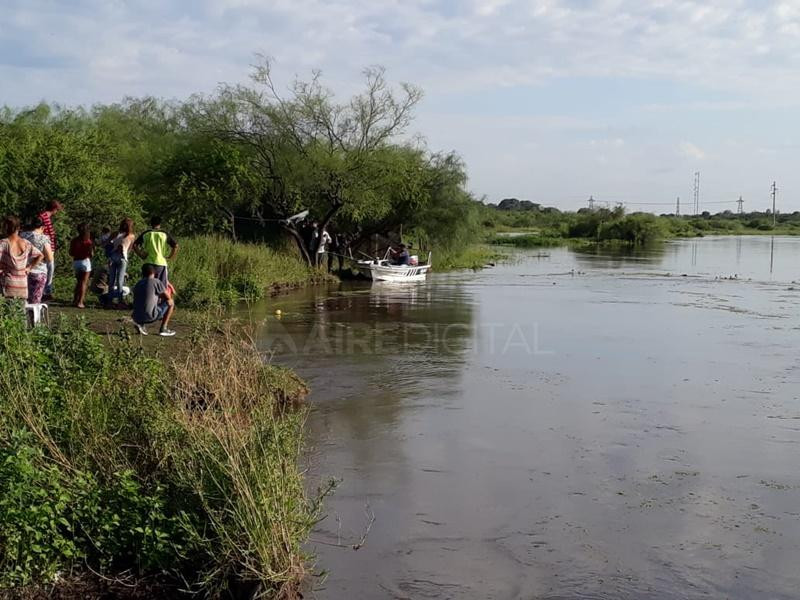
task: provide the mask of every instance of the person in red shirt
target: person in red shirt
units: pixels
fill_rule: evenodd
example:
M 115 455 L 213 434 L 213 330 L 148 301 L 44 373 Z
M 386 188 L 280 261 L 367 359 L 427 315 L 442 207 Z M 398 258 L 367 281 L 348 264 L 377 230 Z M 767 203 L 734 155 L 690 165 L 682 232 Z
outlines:
M 42 220 L 43 226 L 43 233 L 49 237 L 52 252 L 54 259 L 57 248 L 56 233 L 52 221 L 52 216 L 63 209 L 61 203 L 57 200 L 51 200 L 47 205 L 46 209 L 37 215 Z M 54 267 L 55 261 L 47 262 L 47 277 L 43 299 L 48 300 L 52 299 L 53 285 Z
M 85 309 L 85 298 L 92 268 L 91 261 L 94 251 L 94 245 L 88 225 L 84 223 L 78 226 L 78 235 L 70 241 L 69 253 L 73 260 L 73 268 L 75 273 L 76 281 L 73 297 L 73 305 L 78 308 Z

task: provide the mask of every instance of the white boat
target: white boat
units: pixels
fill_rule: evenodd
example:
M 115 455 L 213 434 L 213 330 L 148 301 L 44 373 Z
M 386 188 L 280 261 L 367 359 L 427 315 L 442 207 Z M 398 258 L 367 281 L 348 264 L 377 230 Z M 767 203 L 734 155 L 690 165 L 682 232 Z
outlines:
M 416 264 L 416 257 L 412 256 L 409 264 L 403 265 L 397 265 L 392 263 L 388 258 L 369 260 L 362 260 L 356 261 L 357 268 L 361 274 L 375 281 L 396 282 L 403 282 L 424 281 L 431 266 L 430 253 L 429 254 L 427 263 L 421 264 Z

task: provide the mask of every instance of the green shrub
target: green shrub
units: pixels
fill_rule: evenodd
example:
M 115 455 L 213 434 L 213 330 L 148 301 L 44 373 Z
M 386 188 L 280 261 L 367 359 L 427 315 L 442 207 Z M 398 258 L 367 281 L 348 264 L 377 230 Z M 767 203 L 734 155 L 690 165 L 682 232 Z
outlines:
M 605 222 L 600 225 L 597 234 L 598 239 L 604 241 L 617 240 L 636 245 L 645 244 L 662 239 L 665 233 L 657 216 L 647 213 L 636 213 L 614 220 Z
M 150 493 L 143 488 L 133 471 L 119 472 L 102 481 L 89 472 L 69 468 L 49 460 L 29 430 L 16 429 L 0 447 L 0 533 L 0 587 L 29 584 L 38 581 L 52 581 L 58 571 L 69 571 L 84 561 L 100 569 L 149 571 L 177 567 L 176 554 L 187 550 L 186 531 L 182 515 L 166 516 L 165 511 L 165 490 L 157 484 Z
M 66 240 L 73 236 L 75 226 L 82 221 L 97 224 L 118 224 L 124 215 L 139 220 L 141 213 L 140 203 L 128 183 L 113 165 L 116 150 L 95 124 L 87 122 L 78 124 L 70 111 L 60 113 L 43 104 L 32 110 L 15 113 L 11 116 L 0 114 L 0 214 L 15 214 L 25 218 L 38 213 L 50 199 L 60 199 L 66 208 L 55 222 L 60 238 Z
M 302 544 L 317 517 L 317 505 L 307 501 L 299 468 L 304 411 L 283 409 L 287 402 L 303 396 L 305 387 L 287 371 L 264 365 L 257 349 L 230 331 L 201 340 L 186 363 L 169 366 L 146 356 L 127 339 L 105 343 L 81 323 L 62 318 L 50 328 L 27 329 L 20 305 L 0 301 L 0 488 L 0 587 L 52 582 L 58 573 L 80 572 L 86 567 L 105 575 L 128 572 L 135 576 L 170 573 L 193 591 L 209 593 L 224 590 L 233 580 L 257 580 L 266 591 L 292 588 L 306 570 Z

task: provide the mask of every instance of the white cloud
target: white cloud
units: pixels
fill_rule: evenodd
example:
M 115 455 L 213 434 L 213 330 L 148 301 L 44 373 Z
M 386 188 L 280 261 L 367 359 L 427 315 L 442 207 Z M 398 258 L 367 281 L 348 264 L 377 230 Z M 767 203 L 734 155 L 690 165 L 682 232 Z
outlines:
M 136 78 L 141 88 L 169 77 L 189 92 L 216 82 L 218 73 L 240 78 L 249 56 L 263 50 L 290 68 L 304 70 L 316 65 L 342 76 L 366 63 L 383 62 L 394 72 L 432 88 L 484 89 L 493 86 L 538 82 L 551 77 L 629 77 L 666 78 L 763 96 L 780 91 L 796 97 L 800 82 L 800 35 L 800 8 L 793 2 L 777 3 L 768 8 L 738 0 L 715 3 L 687 0 L 646 3 L 635 0 L 597 0 L 578 4 L 567 0 L 475 0 L 471 3 L 441 3 L 431 0 L 375 0 L 369 3 L 341 0 L 202 0 L 185 4 L 148 1 L 108 2 L 101 0 L 84 0 L 68 10 L 45 0 L 11 0 L 0 42 L 36 48 L 39 55 L 52 55 L 71 62 L 79 69 L 69 77 L 83 76 L 91 87 L 124 93 L 119 85 Z M 105 80 L 116 67 L 128 73 Z M 14 95 L 35 94 L 32 90 L 18 90 Z M 42 96 L 63 88 L 37 91 Z M 4 62 L 14 64 L 9 51 Z
M 687 141 L 683 141 L 679 146 L 679 152 L 684 156 L 691 159 L 700 160 L 704 160 L 707 156 L 706 152 L 694 144 Z
M 159 0 L 74 0 L 68 4 L 42 0 L 4 0 L 0 33 L 0 104 L 29 104 L 43 98 L 68 103 L 119 100 L 124 94 L 175 97 L 212 90 L 219 82 L 245 81 L 256 51 L 276 58 L 276 72 L 287 79 L 321 67 L 329 86 L 348 94 L 359 82 L 362 66 L 383 63 L 391 79 L 415 82 L 425 89 L 427 101 L 421 106 L 418 128 L 430 138 L 433 147 L 462 149 L 474 174 L 475 192 L 499 196 L 516 194 L 511 185 L 529 185 L 543 190 L 559 179 L 575 186 L 623 186 L 621 177 L 632 177 L 626 161 L 642 173 L 642 185 L 663 186 L 665 195 L 673 196 L 671 176 L 681 175 L 686 160 L 707 160 L 739 176 L 753 168 L 752 178 L 795 177 L 794 151 L 780 150 L 770 164 L 760 160 L 754 149 L 795 137 L 789 117 L 782 128 L 746 133 L 750 120 L 735 117 L 746 112 L 769 118 L 771 109 L 789 112 L 800 105 L 800 5 L 797 1 L 695 0 L 402 0 L 196 0 L 182 3 Z M 528 107 L 525 102 L 550 85 L 583 81 L 581 92 L 564 91 L 563 105 Z M 614 82 L 624 114 L 611 118 L 612 108 L 597 107 L 593 95 L 582 93 L 594 84 L 609 98 L 608 81 Z M 665 96 L 637 99 L 625 84 L 632 81 L 651 83 Z M 742 139 L 745 151 L 727 152 L 719 139 L 728 134 Z M 608 164 L 604 170 L 591 171 L 599 144 L 607 149 Z M 698 119 L 699 110 L 726 122 L 727 128 Z M 712 156 L 685 139 L 701 139 L 715 149 Z M 528 95 L 523 101 L 513 93 L 523 88 Z M 481 105 L 482 94 L 493 99 Z

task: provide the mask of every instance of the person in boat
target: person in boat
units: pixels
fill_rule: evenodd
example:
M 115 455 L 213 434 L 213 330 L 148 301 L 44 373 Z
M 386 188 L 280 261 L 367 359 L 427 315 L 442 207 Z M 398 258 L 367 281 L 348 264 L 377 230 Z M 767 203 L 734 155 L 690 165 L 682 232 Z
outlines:
M 397 250 L 389 248 L 393 258 L 392 264 L 400 266 L 408 265 L 410 260 L 410 256 L 406 245 L 401 243 L 399 245 Z

